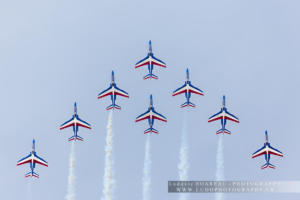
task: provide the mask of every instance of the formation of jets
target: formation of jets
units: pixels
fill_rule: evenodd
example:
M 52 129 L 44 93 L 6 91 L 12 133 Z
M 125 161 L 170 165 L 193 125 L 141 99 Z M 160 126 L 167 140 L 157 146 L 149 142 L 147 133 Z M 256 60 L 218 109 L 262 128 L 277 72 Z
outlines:
M 194 108 L 195 104 L 190 101 L 191 93 L 203 96 L 204 92 L 191 84 L 188 68 L 186 70 L 186 81 L 181 87 L 172 92 L 172 96 L 176 96 L 180 94 L 185 94 L 186 102 L 181 105 L 181 108 L 190 107 Z M 148 119 L 149 128 L 144 131 L 144 134 L 151 133 L 159 134 L 158 130 L 153 128 L 154 122 L 156 119 L 167 123 L 167 118 L 155 110 L 153 104 L 153 98 L 150 94 L 150 105 L 147 111 L 137 117 L 135 121 L 137 122 Z M 117 87 L 114 77 L 114 72 L 112 70 L 110 87 L 98 94 L 98 99 L 108 96 L 110 96 L 112 103 L 105 109 L 108 110 L 114 109 L 121 110 L 120 106 L 116 104 L 116 97 L 119 96 L 129 98 L 129 94 L 125 91 Z M 158 79 L 158 76 L 153 74 L 153 70 L 154 66 L 166 68 L 166 63 L 153 56 L 151 39 L 149 42 L 149 51 L 147 56 L 143 59 L 136 63 L 135 68 L 139 68 L 147 65 L 149 73 L 144 78 L 144 80 L 149 79 Z M 67 121 L 60 126 L 60 130 L 70 127 L 73 127 L 73 135 L 67 140 L 72 141 L 83 141 L 83 138 L 78 135 L 78 131 L 79 127 L 91 129 L 91 125 L 78 117 L 77 110 L 77 106 L 75 101 L 74 106 L 74 113 L 71 119 Z M 229 113 L 225 105 L 225 96 L 223 96 L 223 105 L 220 111 L 209 118 L 207 122 L 211 122 L 219 120 L 221 121 L 221 128 L 215 134 L 231 134 L 231 132 L 225 128 L 227 120 L 239 123 L 239 119 L 233 114 Z M 34 172 L 35 165 L 38 164 L 48 167 L 48 163 L 36 154 L 35 149 L 35 140 L 33 140 L 32 152 L 27 156 L 17 162 L 17 166 L 29 163 L 31 171 L 24 175 L 27 177 L 34 177 L 39 178 L 38 174 Z M 268 136 L 267 131 L 265 133 L 266 137 L 266 141 L 263 147 L 254 153 L 253 152 L 252 159 L 265 154 L 266 165 L 265 163 L 260 169 L 271 168 L 275 169 L 275 166 L 269 162 L 271 154 L 278 156 L 283 156 L 282 152 L 272 147 L 268 141 Z
M 29 154 L 29 155 L 21 159 L 17 162 L 17 166 L 23 165 L 24 164 L 28 164 L 29 162 L 31 171 L 25 174 L 25 177 L 32 177 L 39 178 L 39 175 L 35 172 L 34 171 L 36 164 L 39 164 L 48 167 L 48 165 L 47 161 L 46 161 L 37 155 L 35 151 L 35 141 L 33 138 L 32 150 Z

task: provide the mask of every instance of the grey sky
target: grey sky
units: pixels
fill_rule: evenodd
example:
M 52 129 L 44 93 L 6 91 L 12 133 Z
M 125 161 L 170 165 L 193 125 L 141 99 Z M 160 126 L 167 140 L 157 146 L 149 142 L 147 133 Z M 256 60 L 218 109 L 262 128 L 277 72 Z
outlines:
M 93 125 L 91 130 L 80 129 L 78 134 L 86 139 L 76 146 L 77 199 L 101 199 L 103 184 L 104 150 L 108 113 L 104 108 L 110 104 L 110 99 L 97 100 L 97 94 L 109 86 L 111 69 L 115 71 L 116 84 L 130 94 L 130 99 L 118 98 L 117 103 L 123 110 L 114 113 L 115 155 L 115 169 L 117 185 L 114 199 L 142 199 L 142 174 L 145 139 L 143 132 L 148 126 L 146 122 L 134 123 L 135 117 L 147 109 L 149 102 L 149 95 L 153 94 L 155 109 L 168 118 L 168 123 L 155 122 L 155 127 L 161 134 L 152 136 L 152 199 L 178 200 L 179 194 L 167 194 L 167 180 L 178 180 L 177 166 L 183 115 L 179 105 L 185 101 L 184 96 L 172 97 L 171 92 L 184 83 L 186 66 L 190 68 L 190 77 L 193 84 L 206 92 L 204 97 L 192 95 L 191 101 L 198 106 L 189 112 L 188 137 L 190 147 L 190 180 L 211 180 L 215 178 L 217 137 L 214 132 L 220 128 L 220 122 L 207 124 L 208 117 L 220 110 L 223 93 L 227 98 L 228 110 L 240 118 L 240 124 L 227 123 L 227 127 L 233 134 L 224 138 L 225 176 L 227 180 L 299 180 L 299 115 L 300 110 L 299 79 L 299 30 L 300 24 L 299 1 L 263 0 L 249 0 L 145 1 L 103 1 L 55 0 L 39 1 L 35 0 L 21 1 L 1 1 L 0 12 L 0 70 L 0 106 L 2 127 L 1 131 L 0 150 L 2 157 L 0 187 L 0 199 L 11 200 L 25 198 L 29 183 L 23 176 L 29 167 L 16 167 L 16 161 L 30 152 L 32 137 L 36 138 L 37 153 L 49 162 L 48 169 L 39 165 L 36 169 L 41 179 L 32 181 L 33 199 L 63 199 L 66 194 L 70 145 L 66 139 L 72 135 L 72 130 L 59 131 L 59 125 L 71 117 L 73 110 L 73 103 L 77 100 L 79 116 Z M 154 55 L 167 63 L 167 69 L 155 68 L 153 73 L 159 76 L 159 80 L 145 81 L 141 78 L 148 73 L 146 68 L 135 70 L 134 63 L 146 56 L 148 39 L 152 39 Z M 263 145 L 265 128 L 269 130 L 270 143 L 285 153 L 283 158 L 271 158 L 271 163 L 277 166 L 276 170 L 259 170 L 264 163 L 264 158 L 251 159 L 251 154 Z M 289 200 L 300 199 L 298 194 L 227 194 L 226 199 L 260 199 Z M 189 199 L 214 199 L 213 194 L 190 194 Z

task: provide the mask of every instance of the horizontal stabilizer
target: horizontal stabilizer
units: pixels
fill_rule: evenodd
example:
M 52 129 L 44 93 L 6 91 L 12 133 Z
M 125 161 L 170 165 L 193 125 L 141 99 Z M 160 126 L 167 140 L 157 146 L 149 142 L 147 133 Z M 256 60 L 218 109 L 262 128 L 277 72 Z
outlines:
M 144 132 L 144 134 L 151 133 L 159 134 L 158 130 L 157 130 L 153 128 L 148 128 L 150 129 L 146 129 Z
M 221 129 L 216 132 L 217 135 L 222 133 L 225 134 L 223 133 L 228 134 L 230 135 L 231 133 L 229 130 L 225 129 Z
M 37 173 L 33 172 L 28 172 L 30 173 L 25 174 L 25 178 L 33 177 L 38 178 L 39 178 L 39 175 Z
M 195 108 L 196 106 L 196 105 L 190 102 L 186 102 L 180 106 L 182 107 L 180 108 L 189 107 Z
M 156 79 L 157 81 L 158 78 L 159 77 L 153 74 L 149 74 L 145 76 L 144 75 L 144 80 L 149 79 Z
M 120 110 L 121 108 L 121 107 L 115 104 L 112 104 L 105 109 L 107 110 L 116 109 Z
M 72 140 L 76 141 L 77 140 L 81 141 L 85 140 L 81 137 L 77 135 L 78 136 L 73 136 L 68 139 L 70 141 L 74 141 Z
M 275 169 L 276 167 L 270 163 L 268 163 L 264 164 L 261 168 L 262 169 L 270 168 Z

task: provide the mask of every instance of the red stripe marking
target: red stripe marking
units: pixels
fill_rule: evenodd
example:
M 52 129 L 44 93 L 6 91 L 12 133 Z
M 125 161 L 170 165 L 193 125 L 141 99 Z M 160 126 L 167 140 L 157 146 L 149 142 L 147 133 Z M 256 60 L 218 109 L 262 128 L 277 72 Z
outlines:
M 171 96 L 175 96 L 186 92 L 188 90 L 184 89 L 183 91 L 172 94 L 174 95 Z
M 82 127 L 86 128 L 91 129 L 91 127 L 78 123 L 77 125 L 81 127 Z
M 98 99 L 108 96 L 112 94 L 112 92 L 109 92 L 109 93 L 102 95 L 98 96 Z
M 225 119 L 233 121 L 237 123 L 238 123 L 240 122 L 232 118 L 230 118 L 226 116 L 225 115 Z
M 266 154 L 266 151 L 263 152 L 257 155 L 253 156 L 252 157 L 252 158 L 256 158 L 256 157 Z
M 35 160 L 34 161 L 35 163 L 48 167 L 48 165 Z
M 18 163 L 17 166 L 18 166 L 29 163 L 31 162 L 31 158 L 30 160 L 23 162 Z
M 146 62 L 142 64 L 138 65 L 137 66 L 136 64 L 135 69 L 149 64 L 149 61 Z
M 152 64 L 155 65 L 166 68 L 166 65 L 161 64 L 154 61 L 152 61 Z
M 150 79 L 154 78 L 152 79 L 158 80 L 158 78 L 154 76 L 150 76 L 152 75 L 145 77 L 144 80 Z
M 167 122 L 167 120 L 161 118 L 155 117 L 157 116 L 153 116 L 153 119 L 155 119 L 165 122 Z
M 219 117 L 214 119 L 208 120 L 208 122 L 212 122 L 218 120 L 222 118 L 222 116 Z
M 205 94 L 203 93 L 197 92 L 193 90 L 190 90 L 191 93 L 197 94 L 203 96 Z
M 60 130 L 62 130 L 69 127 L 74 126 L 74 122 L 66 126 L 61 127 Z
M 146 116 L 146 117 L 136 120 L 136 122 L 137 122 L 150 118 L 150 116 Z
M 269 151 L 270 154 L 278 156 L 283 157 L 283 155 Z
M 115 92 L 115 94 L 121 96 L 129 98 L 129 96 L 118 92 Z

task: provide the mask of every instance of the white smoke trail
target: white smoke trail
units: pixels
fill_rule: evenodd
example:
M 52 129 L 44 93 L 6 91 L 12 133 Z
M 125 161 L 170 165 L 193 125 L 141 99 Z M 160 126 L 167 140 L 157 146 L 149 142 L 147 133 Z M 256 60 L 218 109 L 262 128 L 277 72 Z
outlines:
M 32 200 L 33 199 L 32 196 L 32 178 L 29 178 L 27 185 L 27 198 L 28 200 Z
M 72 141 L 71 150 L 70 159 L 69 168 L 68 185 L 67 194 L 65 198 L 67 200 L 74 200 L 75 198 L 75 178 L 76 180 L 75 173 L 75 140 Z
M 218 142 L 217 154 L 216 159 L 217 168 L 216 169 L 216 179 L 217 181 L 221 181 L 224 180 L 224 159 L 223 154 L 224 148 L 223 139 L 224 135 L 222 134 L 221 134 L 217 137 L 219 137 Z M 216 200 L 223 200 L 224 198 L 224 194 L 222 193 L 216 193 Z
M 148 134 L 145 146 L 145 156 L 144 161 L 143 178 L 143 200 L 150 200 L 151 186 L 151 161 L 150 144 L 150 134 Z
M 184 114 L 183 125 L 181 139 L 181 145 L 179 154 L 179 158 L 178 169 L 179 177 L 180 181 L 187 181 L 188 179 L 189 164 L 188 157 L 188 149 L 187 132 L 188 132 L 187 127 L 187 112 L 185 109 Z M 180 196 L 180 200 L 184 200 L 188 199 L 188 194 L 186 193 L 181 193 Z
M 112 200 L 113 198 L 114 181 L 113 174 L 113 163 L 114 165 L 113 158 L 113 115 L 113 111 L 110 111 L 108 120 L 107 129 L 106 143 L 105 152 L 105 165 L 104 178 L 104 182 L 103 195 L 102 200 Z

